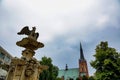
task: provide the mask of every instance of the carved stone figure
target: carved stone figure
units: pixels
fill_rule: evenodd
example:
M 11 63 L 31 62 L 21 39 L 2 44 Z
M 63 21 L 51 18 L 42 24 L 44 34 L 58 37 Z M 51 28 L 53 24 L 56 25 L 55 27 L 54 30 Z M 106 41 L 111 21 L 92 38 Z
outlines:
M 37 60 L 33 58 L 31 59 L 28 61 L 27 61 L 25 73 L 25 76 L 29 77 L 30 76 L 35 72 L 34 69 L 37 68 L 37 63 L 36 65 Z
M 24 34 L 28 36 L 26 37 L 21 40 L 15 43 L 19 46 L 24 48 L 26 49 L 22 51 L 22 57 L 20 58 L 16 58 L 16 57 L 12 59 L 9 70 L 8 74 L 6 78 L 6 80 L 39 80 L 39 74 L 44 70 L 48 69 L 48 66 L 42 65 L 41 66 L 38 60 L 33 57 L 35 54 L 35 49 L 36 51 L 39 47 L 40 48 L 44 47 L 44 44 L 40 42 L 37 41 L 37 39 L 39 35 L 39 33 L 35 33 L 36 28 L 34 27 L 32 27 L 32 30 L 29 30 L 28 26 L 25 26 L 21 31 L 16 34 L 21 35 L 23 35 Z
M 36 28 L 34 27 L 32 27 L 32 31 L 31 29 L 30 31 L 28 26 L 24 26 L 26 27 L 22 28 L 22 30 L 16 34 L 20 35 L 24 35 L 22 34 L 28 35 L 28 37 L 30 37 L 36 40 L 37 40 L 38 36 L 39 38 L 39 33 L 35 33 Z

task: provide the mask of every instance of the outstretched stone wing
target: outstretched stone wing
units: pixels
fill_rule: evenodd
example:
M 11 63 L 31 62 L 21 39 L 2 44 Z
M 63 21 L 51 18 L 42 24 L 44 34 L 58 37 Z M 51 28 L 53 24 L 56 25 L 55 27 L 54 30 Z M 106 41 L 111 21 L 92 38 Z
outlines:
M 27 35 L 30 35 L 31 31 L 30 31 L 28 26 L 25 26 L 21 31 L 16 34 L 20 35 L 25 34 Z
M 39 33 L 36 33 L 36 40 L 39 36 Z

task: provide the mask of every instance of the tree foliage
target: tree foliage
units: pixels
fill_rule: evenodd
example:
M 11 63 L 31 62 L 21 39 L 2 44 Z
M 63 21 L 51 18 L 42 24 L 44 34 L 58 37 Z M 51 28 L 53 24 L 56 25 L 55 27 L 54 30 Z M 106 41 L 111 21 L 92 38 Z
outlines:
M 93 76 L 91 76 L 87 79 L 90 80 L 95 80 Z
M 88 80 L 88 77 L 84 75 L 82 78 L 82 80 Z
M 108 47 L 108 42 L 102 42 L 98 45 L 97 45 L 96 49 L 94 50 L 96 50 L 96 54 L 94 55 L 95 59 L 94 61 L 91 61 L 91 66 L 96 69 L 95 76 L 97 80 L 116 80 L 120 79 L 120 53 L 117 52 L 115 48 Z
M 47 65 L 49 68 L 47 70 L 43 70 L 43 71 L 40 75 L 40 76 L 39 80 L 57 80 L 58 70 L 59 70 L 58 67 L 53 65 L 52 63 L 52 59 L 51 58 L 43 57 L 42 56 L 42 60 L 40 62 L 41 65 Z
M 61 80 L 61 78 L 59 77 L 57 77 L 56 80 Z

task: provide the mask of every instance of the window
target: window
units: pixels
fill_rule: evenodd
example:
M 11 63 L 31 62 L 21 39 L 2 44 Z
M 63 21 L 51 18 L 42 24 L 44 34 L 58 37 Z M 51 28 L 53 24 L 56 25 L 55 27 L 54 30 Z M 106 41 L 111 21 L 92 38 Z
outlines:
M 4 59 L 5 56 L 6 55 L 1 52 L 0 53 L 0 58 L 3 59 Z
M 2 63 L 2 61 L 0 61 L 0 66 Z
M 10 62 L 10 58 L 7 56 L 6 55 L 4 59 L 6 63 L 7 61 L 7 63 Z

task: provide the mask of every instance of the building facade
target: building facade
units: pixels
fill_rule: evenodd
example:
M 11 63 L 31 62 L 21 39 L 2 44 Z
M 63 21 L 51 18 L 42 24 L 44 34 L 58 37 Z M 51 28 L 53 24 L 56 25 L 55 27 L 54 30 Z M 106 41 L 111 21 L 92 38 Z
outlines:
M 89 77 L 88 69 L 87 64 L 87 62 L 84 56 L 84 55 L 81 43 L 80 44 L 80 58 L 78 63 L 80 63 L 78 65 L 80 66 L 77 68 L 68 68 L 67 64 L 65 69 L 63 69 L 59 70 L 58 77 L 62 79 L 60 80 L 82 80 L 83 75 L 84 76 Z
M 4 70 L 3 66 L 8 65 L 10 64 L 12 57 L 7 51 L 0 46 L 0 80 L 5 80 L 6 74 L 7 76 L 7 72 L 8 71 Z
M 7 51 L 0 46 L 0 65 L 3 64 L 10 64 L 12 57 Z

